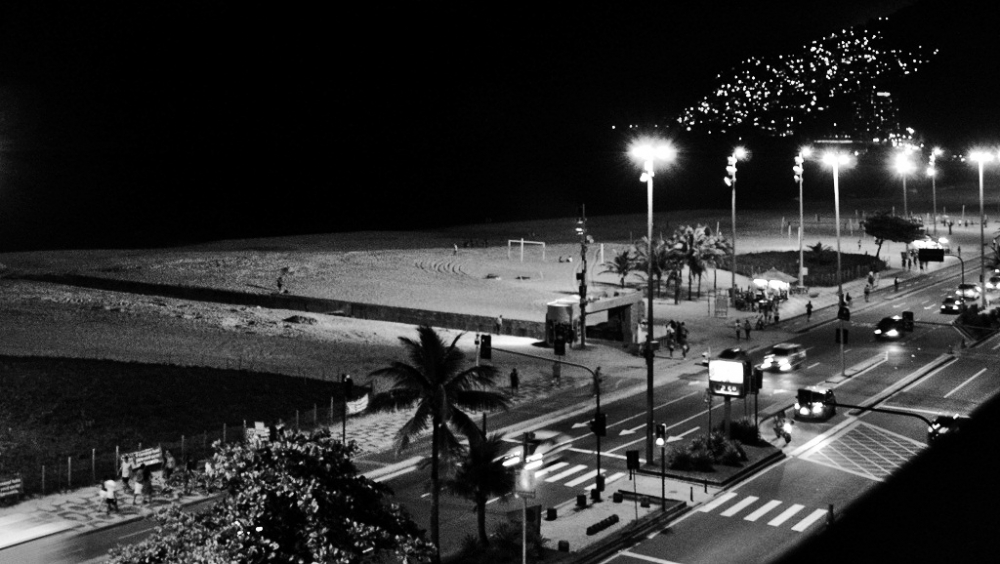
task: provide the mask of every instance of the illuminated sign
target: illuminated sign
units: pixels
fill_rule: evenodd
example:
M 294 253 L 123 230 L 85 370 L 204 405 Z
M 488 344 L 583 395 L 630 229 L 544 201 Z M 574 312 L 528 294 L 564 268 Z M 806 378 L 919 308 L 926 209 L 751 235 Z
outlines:
M 749 361 L 720 359 L 710 359 L 709 364 L 709 391 L 714 395 L 733 397 L 745 397 L 748 387 L 750 368 Z

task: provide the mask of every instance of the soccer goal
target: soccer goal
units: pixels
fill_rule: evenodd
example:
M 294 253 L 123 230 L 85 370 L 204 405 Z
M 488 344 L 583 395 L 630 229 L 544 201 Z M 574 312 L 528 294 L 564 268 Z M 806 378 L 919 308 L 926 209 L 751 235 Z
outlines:
M 542 260 L 545 261 L 545 253 L 546 245 L 544 242 L 534 241 L 527 241 L 522 238 L 518 240 L 508 240 L 508 259 L 510 259 L 513 245 L 515 244 L 519 245 L 520 253 L 520 261 L 524 262 L 524 245 L 540 245 L 542 252 Z

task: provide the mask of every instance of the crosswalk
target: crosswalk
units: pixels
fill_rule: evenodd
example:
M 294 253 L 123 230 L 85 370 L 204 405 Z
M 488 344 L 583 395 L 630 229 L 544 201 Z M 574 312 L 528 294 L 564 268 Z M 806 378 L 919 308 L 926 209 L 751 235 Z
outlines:
M 733 518 L 745 513 L 742 519 L 751 522 L 761 521 L 765 517 L 771 516 L 770 520 L 766 521 L 767 526 L 777 527 L 790 523 L 790 530 L 797 532 L 803 532 L 814 524 L 827 516 L 828 511 L 824 509 L 816 509 L 797 520 L 793 522 L 793 518 L 800 517 L 806 506 L 799 504 L 787 504 L 780 500 L 769 500 L 758 505 L 762 500 L 756 496 L 749 495 L 741 498 L 737 493 L 728 492 L 699 508 L 699 512 L 712 513 L 720 509 L 719 516 Z M 782 510 L 778 508 L 788 505 Z
M 597 470 L 585 464 L 574 464 L 564 461 L 558 461 L 535 471 L 534 475 L 537 483 L 545 482 L 546 483 L 559 484 L 566 487 L 588 491 L 596 487 Z M 415 465 L 392 471 L 372 478 L 377 481 L 388 481 L 415 470 Z M 601 470 L 605 478 L 605 486 L 628 476 L 626 472 L 610 472 Z

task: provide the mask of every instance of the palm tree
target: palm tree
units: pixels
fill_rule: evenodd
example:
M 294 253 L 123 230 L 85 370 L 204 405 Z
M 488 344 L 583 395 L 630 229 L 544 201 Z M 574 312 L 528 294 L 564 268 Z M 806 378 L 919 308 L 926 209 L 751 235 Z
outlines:
M 667 246 L 667 242 L 663 240 L 661 235 L 661 238 L 653 243 L 652 256 L 652 273 L 657 282 L 657 296 L 659 296 L 664 274 L 670 273 L 673 269 L 673 260 L 670 253 L 671 249 Z M 636 257 L 634 261 L 634 270 L 640 274 L 643 279 L 648 275 L 648 264 L 649 246 L 647 237 L 643 237 L 634 247 L 636 252 Z
M 503 441 L 500 433 L 474 440 L 470 439 L 470 445 L 466 455 L 459 465 L 453 478 L 447 481 L 446 488 L 450 491 L 474 502 L 477 516 L 479 538 L 482 546 L 486 547 L 489 543 L 486 527 L 486 505 L 488 500 L 494 497 L 507 498 L 515 488 L 515 478 L 512 469 L 503 466 L 502 460 L 498 460 L 511 446 Z
M 468 436 L 471 441 L 480 434 L 478 427 L 464 410 L 489 411 L 509 408 L 509 402 L 503 394 L 488 389 L 495 386 L 499 373 L 494 367 L 483 365 L 463 369 L 466 355 L 455 345 L 464 334 L 457 336 L 448 346 L 430 326 L 418 326 L 419 341 L 404 337 L 399 338 L 407 353 L 411 364 L 395 361 L 390 366 L 371 372 L 372 376 L 389 380 L 388 391 L 376 395 L 369 405 L 369 411 L 387 411 L 416 406 L 413 417 L 400 428 L 396 436 L 397 449 L 402 452 L 415 436 L 431 427 L 431 477 L 432 497 L 430 530 L 432 542 L 435 546 L 435 561 L 440 562 L 439 503 L 441 485 L 439 477 L 439 460 L 444 445 L 446 455 L 460 446 L 452 430 Z
M 702 277 L 708 266 L 716 267 L 718 260 L 723 257 L 730 249 L 729 243 L 723 237 L 713 234 L 712 230 L 706 226 L 699 225 L 695 227 L 683 226 L 679 229 L 680 233 L 677 237 L 683 242 L 684 248 L 683 262 L 688 268 L 688 299 L 691 300 L 693 279 L 696 275 L 699 281 L 698 290 L 699 299 Z
M 625 279 L 632 271 L 635 267 L 636 258 L 630 253 L 629 249 L 623 249 L 616 252 L 613 259 L 602 264 L 604 268 L 600 273 L 613 273 L 620 278 L 620 287 L 625 288 Z

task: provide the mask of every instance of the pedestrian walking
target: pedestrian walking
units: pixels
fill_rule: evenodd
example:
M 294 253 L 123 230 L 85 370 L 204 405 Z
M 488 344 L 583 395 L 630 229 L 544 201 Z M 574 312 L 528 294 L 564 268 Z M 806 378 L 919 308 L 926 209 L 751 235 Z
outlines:
M 668 336 L 667 339 L 667 346 L 670 358 L 673 358 L 674 348 L 675 350 L 675 344 L 674 337 L 672 336 Z
M 741 331 L 741 325 L 738 319 L 734 324 L 736 335 L 737 341 L 741 340 L 740 339 Z
M 811 315 L 813 310 L 813 306 L 810 299 L 810 301 L 808 301 L 805 307 L 807 316 L 807 322 L 809 322 L 811 318 Z
M 894 291 L 897 292 L 899 291 L 899 280 L 898 276 L 894 278 Z
M 501 335 L 503 323 L 503 318 L 502 314 L 496 318 L 495 325 L 496 333 Z
M 456 244 L 454 244 L 453 256 L 458 254 L 458 245 Z
M 778 309 L 776 308 L 774 312 L 774 323 L 777 324 L 780 322 L 780 315 Z
M 745 335 L 746 340 L 749 341 L 750 339 L 750 335 L 752 327 L 749 321 L 749 319 L 745 319 L 744 322 L 743 327 Z
M 862 247 L 862 239 L 859 238 L 858 243 L 858 250 L 860 251 Z
M 874 272 L 870 271 L 869 272 L 867 276 L 867 282 L 869 286 L 874 286 L 875 280 Z
M 133 494 L 133 505 L 138 504 L 137 500 L 141 499 L 145 501 L 144 495 L 145 489 L 145 484 L 143 479 L 145 470 L 145 466 L 143 462 L 136 470 L 134 474 L 134 479 L 132 480 Z
M 132 471 L 133 465 L 127 454 L 126 456 L 122 456 L 122 460 L 121 464 L 120 471 L 122 482 L 125 487 L 128 487 Z
M 112 479 L 107 479 L 101 485 L 101 489 L 100 494 L 106 506 L 106 513 L 109 514 L 113 511 L 116 512 L 120 512 L 117 501 L 116 491 L 117 489 L 117 485 L 116 481 Z
M 513 368 L 510 374 L 510 385 L 512 393 L 517 393 L 519 386 L 519 375 L 516 368 Z
M 870 284 L 867 284 L 864 289 L 864 299 L 866 303 L 870 301 L 870 297 L 871 291 L 872 289 Z
M 845 298 L 846 305 L 851 308 L 852 302 L 852 298 L 849 292 L 847 292 Z

